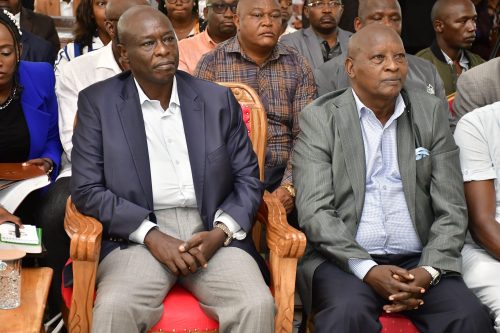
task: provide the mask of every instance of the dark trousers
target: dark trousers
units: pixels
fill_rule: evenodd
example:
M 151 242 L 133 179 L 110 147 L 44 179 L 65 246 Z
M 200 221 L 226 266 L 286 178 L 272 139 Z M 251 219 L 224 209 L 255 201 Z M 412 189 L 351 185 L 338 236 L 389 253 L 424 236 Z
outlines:
M 64 219 L 66 202 L 70 194 L 69 184 L 71 177 L 64 177 L 56 181 L 50 188 L 43 198 L 40 206 L 38 224 L 43 230 L 42 235 L 43 243 L 47 250 L 47 255 L 41 260 L 41 264 L 45 266 L 51 267 L 54 271 L 48 298 L 48 303 L 49 313 L 52 317 L 60 311 L 62 303 L 61 291 L 62 273 L 65 263 L 69 257 L 70 240 L 64 229 Z
M 352 274 L 345 272 L 332 263 L 328 261 L 320 265 L 315 271 L 313 281 L 313 295 L 314 333 L 354 333 L 358 332 L 369 333 L 379 333 L 382 328 L 378 318 L 382 311 L 382 306 L 388 302 L 381 297 L 367 284 Z M 413 322 L 420 332 L 445 333 L 483 333 L 494 332 L 491 319 L 485 309 L 464 283 L 460 275 L 442 277 L 438 285 L 430 288 L 423 296 L 424 305 L 415 310 L 401 312 Z M 416 267 L 420 256 L 405 257 L 396 255 L 374 258 L 380 264 L 390 264 L 409 269 Z

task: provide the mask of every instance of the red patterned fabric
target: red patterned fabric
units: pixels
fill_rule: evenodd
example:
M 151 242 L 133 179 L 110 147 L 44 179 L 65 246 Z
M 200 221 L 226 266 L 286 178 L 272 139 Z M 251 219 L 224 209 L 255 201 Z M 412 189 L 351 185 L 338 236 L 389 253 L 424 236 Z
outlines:
M 250 116 L 251 110 L 249 107 L 240 104 L 241 106 L 243 117 L 244 122 L 247 128 L 248 135 L 250 135 L 251 129 Z
M 400 314 L 391 314 L 383 313 L 379 318 L 382 325 L 381 333 L 419 333 L 419 332 L 412 322 L 406 317 Z

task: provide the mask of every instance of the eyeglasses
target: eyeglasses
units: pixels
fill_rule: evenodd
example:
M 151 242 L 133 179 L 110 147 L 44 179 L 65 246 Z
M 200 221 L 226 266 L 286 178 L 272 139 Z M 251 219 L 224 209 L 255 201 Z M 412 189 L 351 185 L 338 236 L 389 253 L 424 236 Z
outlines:
M 170 4 L 174 4 L 178 2 L 179 1 L 182 3 L 187 3 L 191 1 L 191 0 L 165 0 Z
M 316 1 L 314 2 L 308 3 L 307 6 L 310 7 L 321 9 L 323 9 L 327 7 L 337 9 L 341 7 L 342 7 L 342 3 L 337 1 L 330 1 L 326 2 L 320 1 Z
M 231 4 L 230 5 L 225 3 L 213 3 L 205 5 L 208 8 L 212 8 L 214 12 L 218 14 L 222 14 L 226 12 L 228 8 L 230 9 L 233 14 L 236 14 L 237 7 L 237 3 Z

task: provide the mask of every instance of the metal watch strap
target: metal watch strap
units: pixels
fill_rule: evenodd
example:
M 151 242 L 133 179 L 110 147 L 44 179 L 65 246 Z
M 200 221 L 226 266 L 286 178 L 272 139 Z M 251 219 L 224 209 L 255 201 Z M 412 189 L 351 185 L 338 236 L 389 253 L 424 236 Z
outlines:
M 295 198 L 296 194 L 295 189 L 292 184 L 285 184 L 287 185 L 282 185 L 280 186 L 287 190 L 292 198 Z
M 221 222 L 217 222 L 215 225 L 215 227 L 221 229 L 227 236 L 227 237 L 224 242 L 223 246 L 228 246 L 231 242 L 233 238 L 233 234 L 225 224 Z
M 431 266 L 422 266 L 420 267 L 424 269 L 431 275 L 432 279 L 430 285 L 435 286 L 440 281 L 441 273 L 440 271 Z

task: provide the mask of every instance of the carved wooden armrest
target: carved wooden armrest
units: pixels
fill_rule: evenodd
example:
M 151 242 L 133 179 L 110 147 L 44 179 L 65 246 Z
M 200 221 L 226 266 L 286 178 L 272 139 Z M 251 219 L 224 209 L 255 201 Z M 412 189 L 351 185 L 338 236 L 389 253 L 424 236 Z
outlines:
M 302 232 L 290 226 L 287 221 L 286 216 L 286 212 L 283 206 L 276 197 L 265 191 L 262 203 L 257 214 L 257 219 L 266 225 L 266 239 L 268 247 L 270 251 L 269 263 L 271 274 L 271 287 L 273 292 L 277 310 L 275 318 L 275 333 L 291 333 L 293 324 L 294 306 L 296 271 L 298 259 L 303 255 L 306 245 L 306 237 Z
M 64 227 L 71 240 L 70 247 L 70 256 L 73 261 L 73 289 L 70 312 L 68 319 L 68 329 L 70 333 L 75 332 L 89 333 L 91 328 L 94 297 L 95 281 L 100 253 L 102 233 L 102 224 L 94 218 L 80 214 L 72 202 L 71 197 L 67 199 Z
M 266 225 L 266 232 L 267 244 L 270 251 L 283 258 L 300 258 L 304 253 L 306 245 L 306 238 L 304 233 L 294 228 L 288 224 L 286 212 L 284 207 L 278 199 L 267 191 L 264 194 L 262 203 L 257 213 L 257 219 Z
M 94 218 L 81 214 L 76 208 L 69 197 L 67 201 L 64 226 L 67 233 L 71 240 L 70 251 L 70 257 L 75 261 L 98 261 L 100 252 L 102 232 L 102 224 Z

